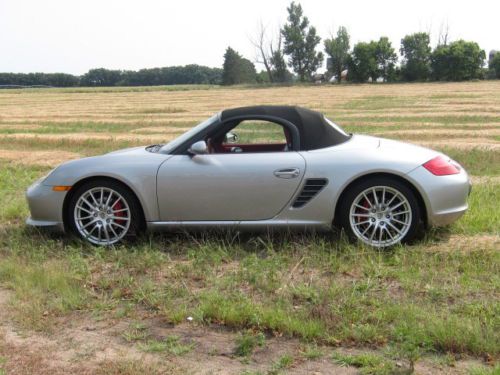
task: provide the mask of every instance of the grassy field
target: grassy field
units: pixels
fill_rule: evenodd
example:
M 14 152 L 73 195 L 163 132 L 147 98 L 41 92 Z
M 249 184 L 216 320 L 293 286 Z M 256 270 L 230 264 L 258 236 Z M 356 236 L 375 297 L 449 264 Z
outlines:
M 331 86 L 270 88 L 168 87 L 14 90 L 0 91 L 0 327 L 0 374 L 152 374 L 280 374 L 329 373 L 350 374 L 496 374 L 500 373 L 500 209 L 500 82 Z M 257 104 L 296 104 L 320 110 L 349 131 L 405 140 L 442 150 L 467 167 L 474 183 L 469 212 L 452 227 L 431 231 L 420 243 L 379 251 L 348 243 L 338 234 L 306 235 L 237 235 L 233 233 L 189 235 L 149 236 L 125 247 L 102 249 L 84 245 L 74 239 L 27 229 L 23 224 L 28 212 L 24 197 L 25 188 L 61 161 L 132 146 L 168 141 L 222 108 Z

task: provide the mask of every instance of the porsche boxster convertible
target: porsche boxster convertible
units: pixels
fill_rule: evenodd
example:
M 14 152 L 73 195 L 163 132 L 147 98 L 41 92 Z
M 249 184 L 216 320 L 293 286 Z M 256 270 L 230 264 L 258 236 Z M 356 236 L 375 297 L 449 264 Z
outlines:
M 168 143 L 133 148 L 67 162 L 59 166 L 28 188 L 27 197 L 31 214 L 26 224 L 39 227 L 51 227 L 70 232 L 95 245 L 112 245 L 146 230 L 183 230 L 227 227 L 239 230 L 263 230 L 275 228 L 306 230 L 326 230 L 336 226 L 344 229 L 349 238 L 376 247 L 386 247 L 412 240 L 424 227 L 448 225 L 458 219 L 467 209 L 467 199 L 471 186 L 467 173 L 459 164 L 442 153 L 406 143 L 364 135 L 348 134 L 321 113 L 295 106 L 255 106 L 225 110 L 215 115 Z

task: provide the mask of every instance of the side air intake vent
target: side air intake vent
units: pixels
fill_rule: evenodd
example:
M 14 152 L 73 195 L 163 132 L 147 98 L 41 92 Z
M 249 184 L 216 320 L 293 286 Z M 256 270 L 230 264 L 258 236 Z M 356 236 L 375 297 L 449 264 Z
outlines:
M 305 185 L 303 187 L 301 192 L 292 205 L 293 208 L 300 208 L 307 204 L 311 200 L 328 184 L 328 180 L 323 178 L 313 178 L 311 179 L 306 179 Z

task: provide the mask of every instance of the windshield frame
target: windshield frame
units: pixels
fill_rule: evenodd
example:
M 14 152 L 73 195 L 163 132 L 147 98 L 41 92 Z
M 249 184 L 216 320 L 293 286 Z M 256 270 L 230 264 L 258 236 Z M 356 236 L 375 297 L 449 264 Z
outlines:
M 159 152 L 166 154 L 174 154 L 176 150 L 180 148 L 187 142 L 191 139 L 196 137 L 196 135 L 200 133 L 204 133 L 206 130 L 219 121 L 220 117 L 220 113 L 218 113 L 200 123 L 171 141 L 166 144 L 162 146 Z

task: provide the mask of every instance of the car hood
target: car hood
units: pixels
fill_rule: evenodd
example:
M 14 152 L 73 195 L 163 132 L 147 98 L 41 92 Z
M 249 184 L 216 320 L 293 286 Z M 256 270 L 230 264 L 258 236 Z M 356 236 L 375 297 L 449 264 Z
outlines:
M 170 155 L 148 152 L 144 146 L 114 151 L 106 154 L 73 160 L 63 163 L 56 168 L 48 175 L 43 183 L 47 185 L 71 185 L 81 179 L 92 176 L 99 176 L 112 177 L 124 181 L 133 176 L 156 176 L 156 172 L 161 163 L 170 157 Z
M 141 154 L 148 151 L 146 150 L 147 146 L 138 146 L 136 147 L 132 147 L 118 150 L 107 153 L 101 156 L 111 155 L 126 154 L 134 154 L 139 153 Z

